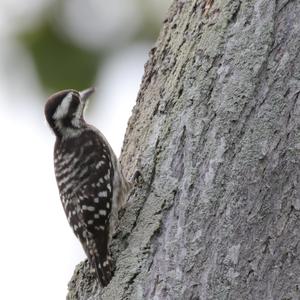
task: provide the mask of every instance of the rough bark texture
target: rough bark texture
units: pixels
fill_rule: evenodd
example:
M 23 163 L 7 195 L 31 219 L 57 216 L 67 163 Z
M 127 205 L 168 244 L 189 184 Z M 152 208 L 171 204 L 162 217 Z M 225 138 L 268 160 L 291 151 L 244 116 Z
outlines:
M 151 51 L 138 97 L 127 131 L 121 160 L 129 175 L 137 168 L 141 170 L 146 183 L 132 193 L 128 207 L 121 220 L 119 230 L 113 245 L 114 256 L 116 260 L 116 273 L 110 285 L 102 291 L 88 271 L 85 263 L 79 265 L 69 286 L 69 299 L 269 299 L 300 299 L 300 187 L 299 183 L 300 117 L 300 1 L 276 0 L 233 0 L 176 1 L 172 5 L 156 45 Z

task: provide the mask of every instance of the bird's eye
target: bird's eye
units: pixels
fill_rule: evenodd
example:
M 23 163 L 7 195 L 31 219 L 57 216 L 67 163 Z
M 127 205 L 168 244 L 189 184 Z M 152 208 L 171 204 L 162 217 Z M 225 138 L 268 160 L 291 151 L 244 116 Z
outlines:
M 80 96 L 78 92 L 77 91 L 73 91 L 75 92 L 72 92 L 72 102 L 75 104 L 79 105 L 80 103 Z

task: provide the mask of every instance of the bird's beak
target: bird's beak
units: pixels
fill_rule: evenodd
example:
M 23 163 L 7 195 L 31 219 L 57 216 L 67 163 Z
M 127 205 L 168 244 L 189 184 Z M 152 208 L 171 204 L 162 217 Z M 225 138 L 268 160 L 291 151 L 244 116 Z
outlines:
M 83 104 L 86 104 L 87 101 L 90 96 L 95 92 L 95 88 L 94 87 L 90 87 L 92 88 L 89 88 L 78 93 L 80 94 L 80 98 Z

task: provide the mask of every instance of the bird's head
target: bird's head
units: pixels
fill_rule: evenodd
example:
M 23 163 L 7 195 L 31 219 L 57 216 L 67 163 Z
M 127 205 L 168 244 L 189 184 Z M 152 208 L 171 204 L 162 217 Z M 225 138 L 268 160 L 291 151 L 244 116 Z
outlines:
M 80 134 L 80 130 L 85 123 L 83 115 L 89 96 L 96 90 L 94 88 L 90 88 L 80 92 L 73 90 L 66 90 L 58 92 L 54 94 L 49 97 L 45 106 L 45 113 L 46 119 L 51 128 L 55 134 L 59 138 L 66 138 L 75 136 Z

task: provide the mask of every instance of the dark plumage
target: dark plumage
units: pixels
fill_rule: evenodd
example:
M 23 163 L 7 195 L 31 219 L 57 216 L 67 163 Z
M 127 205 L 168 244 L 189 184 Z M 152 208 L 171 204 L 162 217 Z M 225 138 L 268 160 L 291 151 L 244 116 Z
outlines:
M 45 107 L 45 116 L 56 137 L 54 152 L 54 159 L 55 173 L 62 203 L 69 222 L 75 234 L 80 241 L 91 264 L 96 271 L 101 285 L 106 286 L 111 279 L 112 275 L 111 259 L 109 249 L 109 244 L 114 231 L 119 209 L 124 205 L 127 192 L 130 186 L 122 174 L 119 164 L 113 151 L 103 135 L 94 127 L 86 123 L 83 117 L 83 113 L 88 97 L 94 90 L 89 89 L 82 92 L 71 90 L 61 91 L 51 96 L 48 100 Z

